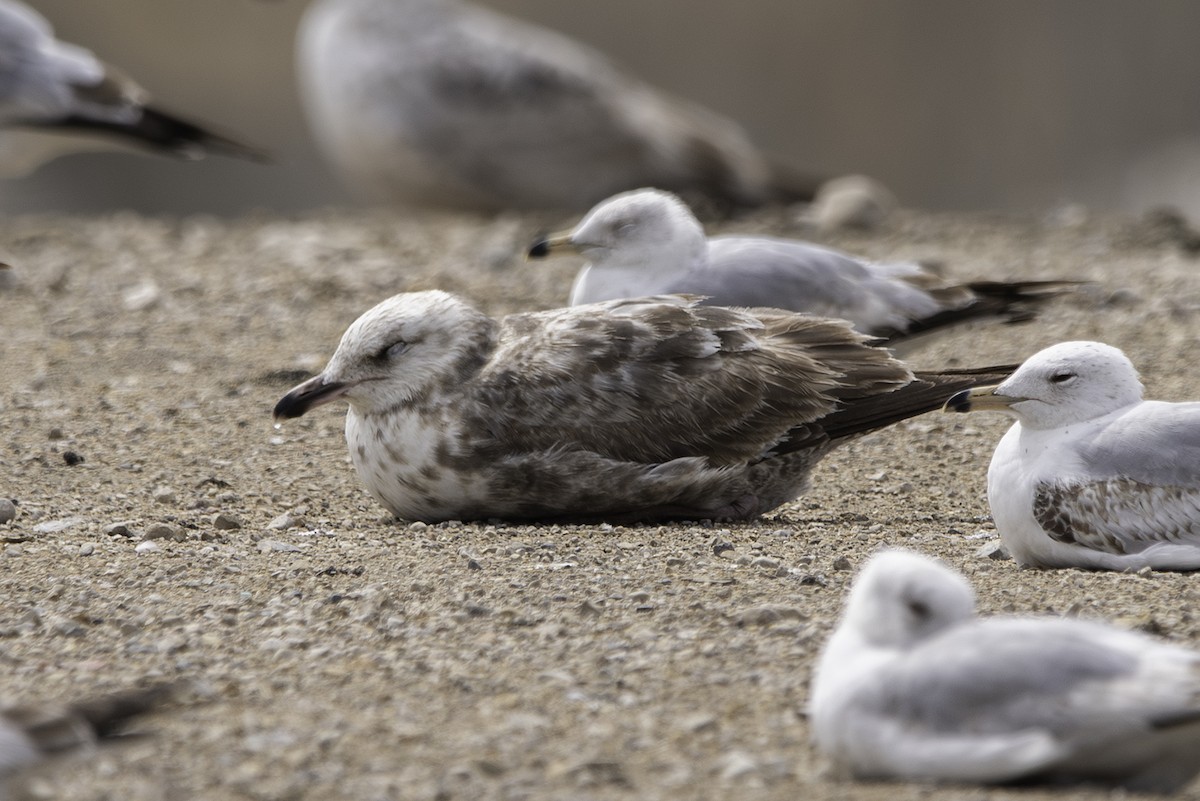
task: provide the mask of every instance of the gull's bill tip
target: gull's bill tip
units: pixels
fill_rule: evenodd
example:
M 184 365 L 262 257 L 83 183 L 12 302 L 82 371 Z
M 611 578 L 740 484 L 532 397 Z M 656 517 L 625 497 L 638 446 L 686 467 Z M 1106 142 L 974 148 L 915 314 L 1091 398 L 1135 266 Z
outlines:
M 1024 398 L 1004 395 L 997 392 L 999 385 L 990 385 L 960 391 L 951 396 L 942 407 L 942 411 L 964 413 L 979 411 L 1004 411 L 1010 408 L 1013 404 L 1024 400 Z
M 529 249 L 526 258 L 533 259 L 545 258 L 555 252 L 568 251 L 576 251 L 577 249 L 571 239 L 570 231 L 552 234 L 535 242 Z
M 343 382 L 327 382 L 323 375 L 317 375 L 293 388 L 278 401 L 273 410 L 273 418 L 277 420 L 297 418 L 318 406 L 331 402 L 345 393 L 353 385 Z

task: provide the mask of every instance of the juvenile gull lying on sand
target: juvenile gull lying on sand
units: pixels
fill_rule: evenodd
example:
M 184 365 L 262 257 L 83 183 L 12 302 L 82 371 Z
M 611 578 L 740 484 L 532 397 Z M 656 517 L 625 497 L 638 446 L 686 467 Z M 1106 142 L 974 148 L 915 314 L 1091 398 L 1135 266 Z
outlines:
M 841 622 L 821 655 L 812 686 L 811 723 L 815 744 L 839 766 L 860 778 L 897 778 L 981 783 L 1092 782 L 1151 792 L 1170 792 L 1184 786 L 1200 769 L 1200 653 L 1105 625 L 1072 619 L 1017 617 L 975 618 L 973 592 L 963 576 L 933 560 L 906 551 L 885 551 L 872 558 L 854 581 Z
M 1168 570 L 1200 570 L 1200 402 L 1174 403 L 1142 400 L 1143 388 L 1133 365 L 1120 350 L 1098 342 L 1065 342 L 1038 352 L 1001 384 L 955 395 L 945 407 L 953 411 L 1001 410 L 1018 418 L 995 449 L 988 473 L 988 498 L 997 530 L 1016 561 L 1025 566 L 1135 570 L 1145 567 Z
M 957 389 L 992 381 L 1012 368 L 914 375 L 884 349 L 871 346 L 845 323 L 767 309 L 739 310 L 699 305 L 694 298 L 671 296 L 626 300 L 491 319 L 451 294 L 429 291 L 396 295 L 365 313 L 349 327 L 324 372 L 288 392 L 275 407 L 276 418 L 292 418 L 342 396 L 350 403 L 345 431 L 353 464 L 372 495 L 398 517 L 428 521 L 485 518 L 638 521 L 677 519 L 750 519 L 792 499 L 805 489 L 811 468 L 831 449 L 846 439 L 935 408 Z
M 49 23 L 30 7 L 16 0 L 0 0 L 0 124 L 5 130 L 0 133 L 0 174 L 20 175 L 57 156 L 74 151 L 105 148 L 125 144 L 192 158 L 214 153 L 262 160 L 258 151 L 170 115 L 149 104 L 148 94 L 120 71 L 98 60 L 90 51 L 55 39 Z
M 668 293 L 687 293 L 705 296 L 711 304 L 727 306 L 769 306 L 852 321 L 857 329 L 893 342 L 951 324 L 996 315 L 1015 321 L 1032 317 L 1031 307 L 1073 283 L 1058 281 L 947 283 L 914 263 L 869 263 L 849 255 L 802 241 L 762 236 L 724 236 L 707 238 L 699 220 L 677 196 L 659 190 L 642 189 L 613 196 L 594 207 L 572 231 L 556 234 L 533 245 L 528 254 L 534 258 L 565 250 L 581 253 L 590 260 L 576 276 L 570 298 L 571 305 L 619 298 Z
M 811 199 L 815 185 L 769 165 L 737 124 L 706 109 L 665 94 L 618 70 L 603 54 L 551 31 L 458 0 L 317 0 L 306 13 L 297 42 L 298 75 L 310 125 L 320 146 L 350 185 L 373 201 L 489 210 L 546 209 L 581 211 L 613 192 L 650 184 L 705 197 L 722 207 L 751 206 L 766 202 Z
M 170 685 L 160 685 L 149 688 L 125 691 L 65 705 L 51 704 L 11 707 L 0 710 L 0 780 L 6 780 L 19 771 L 52 756 L 95 745 L 98 741 L 122 735 L 125 724 L 134 718 L 153 710 L 171 695 Z

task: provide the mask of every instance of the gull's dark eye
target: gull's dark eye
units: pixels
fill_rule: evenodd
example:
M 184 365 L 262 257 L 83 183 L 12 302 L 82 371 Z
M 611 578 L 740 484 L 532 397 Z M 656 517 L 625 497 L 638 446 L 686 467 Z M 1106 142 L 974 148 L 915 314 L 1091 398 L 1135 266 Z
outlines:
M 928 620 L 931 616 L 932 612 L 929 606 L 922 601 L 916 599 L 907 601 L 908 608 L 915 618 L 921 621 Z
M 1067 382 L 1076 377 L 1075 373 L 1067 372 L 1058 372 L 1050 376 L 1050 382 L 1057 384 L 1062 384 Z

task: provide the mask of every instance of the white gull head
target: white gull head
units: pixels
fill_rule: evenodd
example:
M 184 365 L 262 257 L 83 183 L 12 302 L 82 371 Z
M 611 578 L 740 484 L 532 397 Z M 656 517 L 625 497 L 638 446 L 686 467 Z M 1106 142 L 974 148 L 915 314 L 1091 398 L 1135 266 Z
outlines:
M 1028 358 L 1012 375 L 999 385 L 974 389 L 957 394 L 947 402 L 946 409 L 963 412 L 985 410 L 1001 411 L 1015 416 L 1025 429 L 1048 430 L 1096 419 L 1138 403 L 1142 400 L 1144 388 L 1132 363 L 1119 349 L 1102 343 L 1089 341 L 1070 341 L 1048 347 Z
M 857 634 L 866 645 L 877 648 L 906 649 L 950 627 L 973 617 L 975 605 L 974 593 L 966 579 L 940 562 L 904 550 L 885 550 L 873 556 L 856 578 L 848 598 L 842 627 Z
M 313 408 L 342 396 L 360 416 L 383 412 L 410 403 L 453 382 L 462 367 L 475 366 L 481 346 L 488 341 L 494 325 L 492 320 L 454 296 L 439 290 L 394 295 L 363 314 L 346 331 L 324 371 L 290 391 L 275 407 L 276 418 L 298 417 Z

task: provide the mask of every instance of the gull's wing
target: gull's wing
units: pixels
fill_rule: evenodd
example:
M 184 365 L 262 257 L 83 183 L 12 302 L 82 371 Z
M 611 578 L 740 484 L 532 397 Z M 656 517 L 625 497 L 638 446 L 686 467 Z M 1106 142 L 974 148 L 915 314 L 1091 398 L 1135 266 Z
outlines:
M 1009 618 L 986 620 L 959 627 L 931 640 L 897 662 L 896 667 L 879 678 L 879 693 L 872 703 L 879 718 L 892 721 L 893 730 L 881 730 L 880 737 L 888 737 L 889 755 L 903 775 L 922 775 L 904 770 L 904 765 L 925 766 L 924 775 L 1002 781 L 1058 774 L 1082 776 L 1109 774 L 1105 761 L 1124 751 L 1136 755 L 1144 750 L 1138 738 L 1152 738 L 1173 720 L 1193 720 L 1200 711 L 1198 655 L 1108 627 L 1071 620 Z M 1118 772 L 1127 768 L 1132 774 L 1145 767 L 1132 764 L 1112 767 Z
M 728 236 L 709 239 L 709 267 L 680 277 L 675 285 L 665 287 L 666 291 L 682 291 L 709 296 L 716 305 L 773 306 L 816 315 L 851 320 L 860 331 L 904 330 L 914 320 L 935 314 L 943 307 L 930 293 L 907 280 L 925 274 L 916 264 L 871 265 L 843 253 L 801 241 L 767 237 Z
M 1179 544 L 1200 546 L 1200 403 L 1170 403 L 1145 401 L 1095 434 L 1077 444 L 1079 473 L 1040 483 L 1035 487 L 1033 515 L 1049 536 L 1056 540 L 1114 554 L 1132 553 Z
M 656 463 L 679 457 L 702 455 L 719 464 L 752 460 L 777 447 L 792 426 L 818 421 L 841 404 L 889 392 L 912 381 L 907 368 L 843 323 L 767 310 L 738 310 L 699 305 L 696 298 L 668 296 L 606 302 L 504 318 L 497 348 L 468 390 L 480 412 L 470 425 L 501 450 L 581 447 L 616 459 Z
M 841 252 L 801 241 L 768 237 L 724 236 L 709 239 L 709 267 L 690 272 L 663 286 L 663 291 L 707 295 L 717 305 L 774 306 L 816 315 L 849 319 L 859 330 L 893 342 L 967 320 L 999 316 L 1014 321 L 1028 319 L 1036 305 L 1073 286 L 1075 282 L 1056 281 L 983 282 L 951 285 L 914 263 L 870 263 Z

